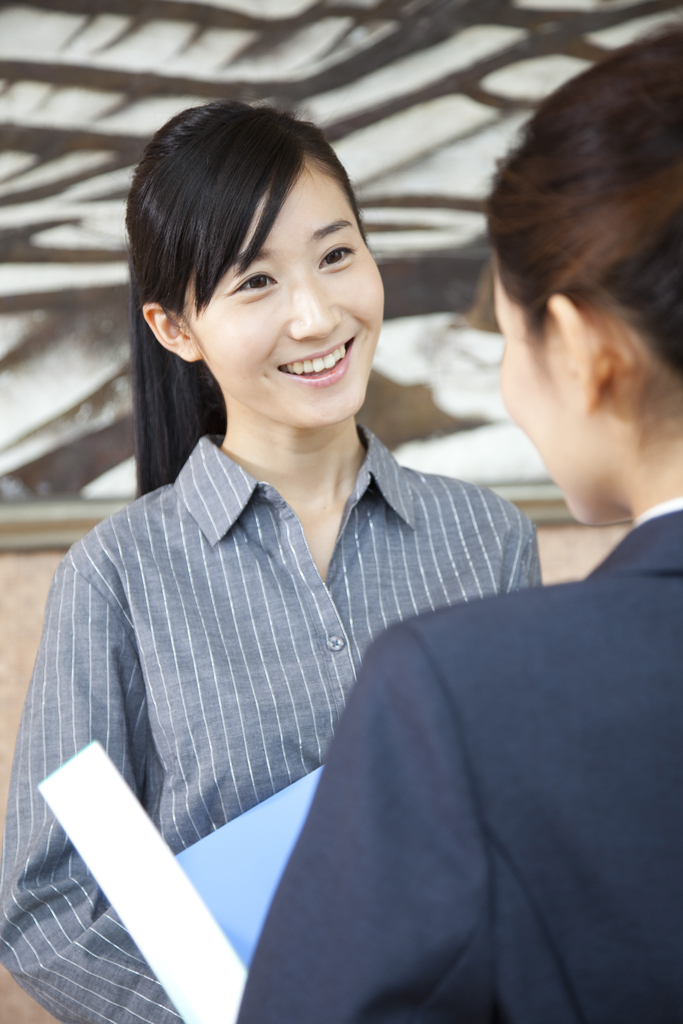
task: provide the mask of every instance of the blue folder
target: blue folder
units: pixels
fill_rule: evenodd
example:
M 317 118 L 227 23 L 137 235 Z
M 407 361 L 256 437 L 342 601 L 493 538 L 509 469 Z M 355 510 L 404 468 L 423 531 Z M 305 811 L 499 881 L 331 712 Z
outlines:
M 249 810 L 177 855 L 177 859 L 232 944 L 245 965 L 249 966 L 271 902 L 285 867 L 305 821 L 322 771 L 321 767 Z

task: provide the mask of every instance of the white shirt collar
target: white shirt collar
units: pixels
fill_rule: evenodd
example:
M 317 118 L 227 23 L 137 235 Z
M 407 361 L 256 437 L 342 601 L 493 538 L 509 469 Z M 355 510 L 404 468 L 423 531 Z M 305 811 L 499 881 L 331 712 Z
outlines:
M 678 497 L 660 503 L 648 509 L 634 520 L 633 527 L 637 527 L 650 520 L 674 512 L 683 511 L 683 497 Z

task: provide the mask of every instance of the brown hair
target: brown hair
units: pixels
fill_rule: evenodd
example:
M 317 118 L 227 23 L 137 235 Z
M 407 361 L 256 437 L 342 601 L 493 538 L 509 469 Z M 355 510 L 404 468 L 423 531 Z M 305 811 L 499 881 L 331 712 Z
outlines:
M 683 374 L 683 31 L 674 30 L 622 49 L 562 87 L 547 99 L 529 123 L 521 144 L 500 167 L 489 202 L 489 228 L 502 282 L 510 297 L 523 308 L 532 334 L 542 335 L 549 296 L 561 292 L 577 303 L 616 311 L 636 327 L 664 361 Z

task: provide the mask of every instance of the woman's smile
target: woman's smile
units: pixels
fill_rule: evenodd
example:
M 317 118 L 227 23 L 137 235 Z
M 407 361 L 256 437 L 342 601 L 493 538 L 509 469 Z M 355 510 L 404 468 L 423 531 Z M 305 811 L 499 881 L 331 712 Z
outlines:
M 306 384 L 316 386 L 328 386 L 335 383 L 343 377 L 348 368 L 354 337 L 333 349 L 320 354 L 313 354 L 306 358 L 297 360 L 286 364 L 279 367 L 280 372 L 296 377 L 297 381 Z

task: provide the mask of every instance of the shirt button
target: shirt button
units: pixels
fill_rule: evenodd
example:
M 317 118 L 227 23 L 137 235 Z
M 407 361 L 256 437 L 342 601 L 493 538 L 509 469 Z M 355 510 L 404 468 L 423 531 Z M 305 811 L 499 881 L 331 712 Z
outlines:
M 329 650 L 333 652 L 337 652 L 341 650 L 345 646 L 345 642 L 343 638 L 338 636 L 329 636 L 327 640 L 327 646 Z

